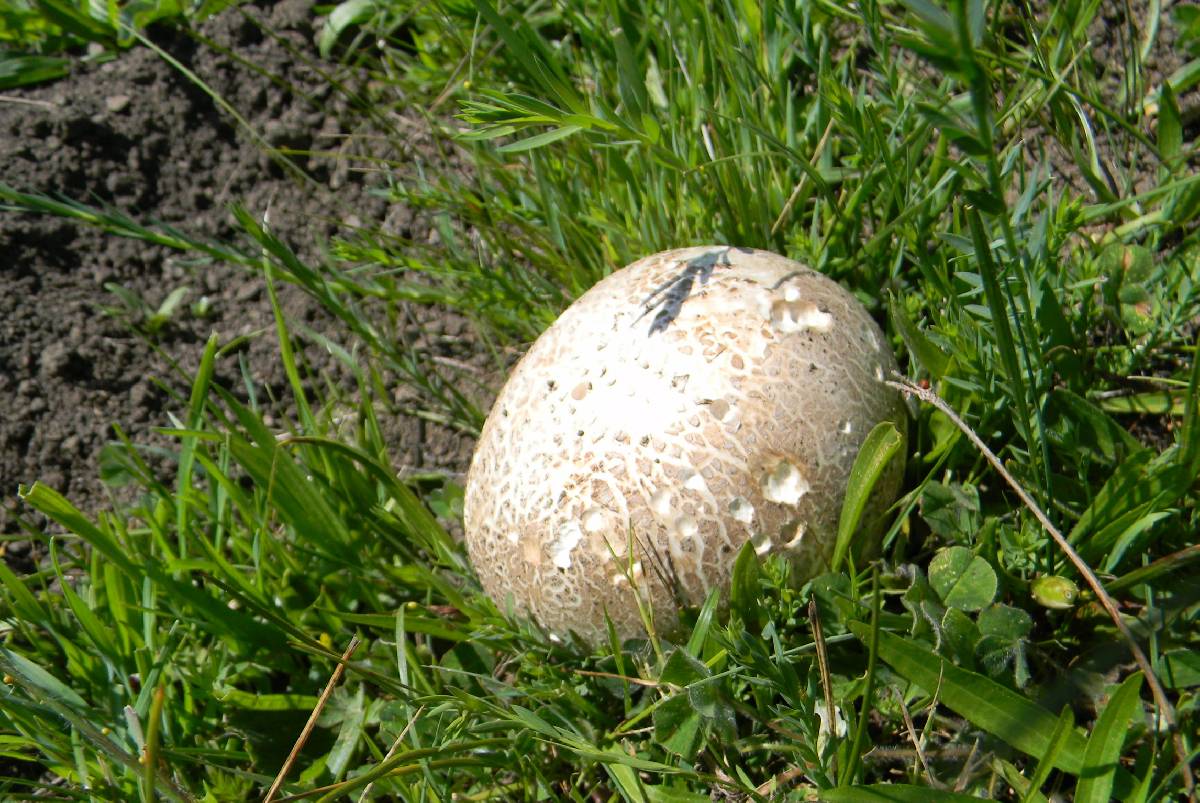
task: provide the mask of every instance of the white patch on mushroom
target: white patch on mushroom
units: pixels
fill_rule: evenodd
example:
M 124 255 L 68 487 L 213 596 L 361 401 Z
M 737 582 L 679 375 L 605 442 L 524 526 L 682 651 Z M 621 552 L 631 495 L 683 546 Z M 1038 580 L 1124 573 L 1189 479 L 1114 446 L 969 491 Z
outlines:
M 736 496 L 731 502 L 729 506 L 729 513 L 735 520 L 748 525 L 752 522 L 755 514 L 754 506 L 748 500 L 740 496 Z
M 781 533 L 781 537 L 791 537 L 783 545 L 785 549 L 790 550 L 798 549 L 802 543 L 808 526 L 803 522 L 799 520 L 795 520 L 784 527 Z
M 656 492 L 651 496 L 650 502 L 650 506 L 653 512 L 660 516 L 664 517 L 669 515 L 671 511 L 671 497 L 670 492 L 664 489 Z
M 588 510 L 583 514 L 582 521 L 583 530 L 588 533 L 595 533 L 604 529 L 606 522 L 606 517 L 603 509 L 599 508 L 593 508 Z
M 799 300 L 800 296 L 800 290 L 792 284 L 784 287 L 783 292 L 784 300 L 788 302 L 794 302 Z
M 795 506 L 800 499 L 811 490 L 811 485 L 796 466 L 785 460 L 780 462 L 764 478 L 762 482 L 762 492 L 767 501 Z
M 842 434 L 846 435 L 850 435 L 853 430 L 853 423 L 848 419 L 842 422 L 839 426 L 839 430 Z
M 763 532 L 759 532 L 752 535 L 751 540 L 755 553 L 760 557 L 769 553 L 774 545 L 770 536 Z
M 683 480 L 683 487 L 686 489 L 699 492 L 705 490 L 707 486 L 705 481 L 701 474 L 693 469 L 687 469 L 681 477 Z
M 558 531 L 558 536 L 551 548 L 553 565 L 561 569 L 568 569 L 571 565 L 571 553 L 583 538 L 583 533 L 576 522 L 563 522 Z
M 619 587 L 628 585 L 628 577 L 623 573 L 617 572 L 612 575 L 610 581 L 613 587 Z
M 883 367 L 881 365 L 877 365 L 874 372 L 876 381 L 883 382 L 885 376 Z
M 832 329 L 833 319 L 831 314 L 821 311 L 815 304 L 808 302 L 777 300 L 771 305 L 770 314 L 771 323 L 781 332 L 785 334 L 811 329 L 818 332 L 827 332 Z
M 679 539 L 686 539 L 695 537 L 699 531 L 699 527 L 698 523 L 694 517 L 685 514 L 680 516 L 675 520 L 673 528 L 675 536 Z

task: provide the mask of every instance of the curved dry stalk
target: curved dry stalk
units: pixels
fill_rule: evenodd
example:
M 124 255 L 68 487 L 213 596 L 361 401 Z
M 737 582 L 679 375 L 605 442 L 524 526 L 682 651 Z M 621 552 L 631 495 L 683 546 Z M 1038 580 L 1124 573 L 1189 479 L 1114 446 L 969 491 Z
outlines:
M 1195 781 L 1187 757 L 1187 752 L 1178 729 L 1174 710 L 1146 655 L 1121 617 L 1115 603 L 1093 571 L 1038 505 L 969 425 L 965 423 L 949 405 L 933 391 L 914 384 L 901 374 L 893 373 L 893 379 L 885 384 L 932 405 L 946 415 L 969 439 L 1010 486 L 1055 542 L 1085 580 L 1116 626 L 1144 675 L 1161 718 L 1169 727 L 1189 800 L 1195 801 Z
M 263 801 L 263 803 L 272 803 L 316 724 L 318 718 L 341 678 L 350 659 L 360 644 L 360 638 L 356 635 L 352 639 L 334 670 L 300 734 Z

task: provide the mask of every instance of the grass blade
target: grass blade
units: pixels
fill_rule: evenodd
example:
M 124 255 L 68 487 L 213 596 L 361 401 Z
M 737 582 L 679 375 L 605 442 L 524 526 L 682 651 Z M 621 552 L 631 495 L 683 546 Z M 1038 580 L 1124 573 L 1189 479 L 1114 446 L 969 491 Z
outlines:
M 974 803 L 980 799 L 974 796 L 920 786 L 904 784 L 876 784 L 855 786 L 820 791 L 818 800 L 834 803 Z
M 874 427 L 863 442 L 850 473 L 846 495 L 843 502 L 839 522 L 837 539 L 830 566 L 831 571 L 838 571 L 848 552 L 851 539 L 857 530 L 864 510 L 879 478 L 902 446 L 905 440 L 892 421 L 883 421 Z
M 1114 777 L 1129 723 L 1140 706 L 1140 693 L 1143 677 L 1140 673 L 1134 673 L 1121 684 L 1102 711 L 1085 748 L 1084 761 L 1074 799 L 1076 803 L 1107 803 L 1111 796 Z
M 1035 757 L 1045 755 L 1052 745 L 1058 720 L 1050 712 L 1016 692 L 982 675 L 962 669 L 927 649 L 887 631 L 880 631 L 877 636 L 879 656 L 904 678 L 926 690 L 929 694 L 937 693 L 939 701 L 974 725 L 996 736 L 1016 749 Z M 1082 770 L 1085 744 L 1083 737 L 1072 730 L 1055 760 L 1055 767 L 1077 775 Z M 851 623 L 850 628 L 864 644 L 869 644 L 871 636 L 869 628 L 861 623 Z
M 1033 435 L 1029 428 L 1030 421 L 1029 398 L 1010 323 L 1009 309 L 1001 289 L 997 267 L 993 259 L 988 236 L 978 210 L 969 207 L 966 211 L 988 308 L 991 314 L 997 347 L 1007 381 L 1006 388 L 1016 410 L 1015 423 L 1026 444 L 1032 448 L 1034 444 Z
M 1064 705 L 1050 739 L 1049 746 L 1039 760 L 1036 768 L 1029 782 L 1028 788 L 1023 798 L 1023 803 L 1031 803 L 1036 799 L 1041 798 L 1040 789 L 1049 776 L 1068 737 L 1074 733 L 1074 717 L 1073 712 L 1069 705 Z

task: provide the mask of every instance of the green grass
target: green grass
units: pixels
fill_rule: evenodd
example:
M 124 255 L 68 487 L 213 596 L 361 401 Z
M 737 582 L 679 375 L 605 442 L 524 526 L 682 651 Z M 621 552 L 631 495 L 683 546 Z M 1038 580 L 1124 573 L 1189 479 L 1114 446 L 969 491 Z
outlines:
M 345 3 L 328 46 L 373 72 L 400 97 L 441 104 L 429 123 L 469 153 L 467 176 L 434 158 L 392 176 L 388 192 L 434 218 L 442 236 L 437 248 L 370 232 L 335 243 L 329 265 L 306 266 L 242 212 L 246 243 L 215 246 L 144 228 L 124 217 L 3 190 L 6 203 L 85 218 L 112 230 L 231 260 L 306 288 L 345 323 L 357 388 L 312 393 L 288 345 L 297 335 L 280 316 L 278 333 L 299 413 L 283 433 L 266 428 L 257 409 L 209 380 L 229 344 L 211 340 L 195 383 L 179 391 L 174 478 L 156 477 L 130 443 L 107 453 L 107 476 L 141 492 L 132 507 L 83 514 L 43 485 L 22 490 L 26 503 L 50 518 L 47 565 L 27 577 L 0 568 L 4 695 L 0 700 L 0 754 L 30 768 L 0 783 L 11 797 L 44 790 L 81 799 L 250 799 L 266 792 L 354 635 L 361 639 L 282 790 L 316 799 L 358 799 L 364 788 L 405 800 L 535 799 L 693 801 L 710 799 L 947 800 L 974 799 L 1176 800 L 1186 796 L 1185 766 L 1200 750 L 1196 475 L 1200 470 L 1198 187 L 1194 145 L 1176 99 L 1200 73 L 1192 61 L 1158 89 L 1141 72 L 1149 29 L 1125 28 L 1127 79 L 1118 91 L 1099 84 L 1086 36 L 1098 4 L 1066 1 L 1037 16 L 1024 3 L 812 3 L 773 9 L 750 3 L 571 1 L 514 6 L 449 0 L 416 7 Z M 471 431 L 482 421 L 467 383 L 392 335 L 397 305 L 414 300 L 463 310 L 498 354 L 530 342 L 569 301 L 610 270 L 654 250 L 707 241 L 768 248 L 805 261 L 849 286 L 885 324 L 910 378 L 928 383 L 988 445 L 1115 597 L 1175 710 L 1176 739 L 1157 723 L 1149 686 L 1085 581 L 1042 525 L 948 417 L 929 406 L 914 407 L 906 488 L 877 565 L 845 565 L 796 589 L 783 563 L 739 557 L 726 618 L 714 599 L 687 619 L 684 638 L 589 651 L 503 617 L 483 595 L 448 525 L 460 515 L 462 490 L 448 479 L 397 480 L 379 426 L 390 373 L 421 387 L 430 414 Z M 1194 48 L 1186 17 L 1162 20 Z M 1060 179 L 1065 170 L 1088 189 L 1076 194 Z M 842 518 L 852 529 L 861 488 Z
M 95 62 L 108 60 L 137 41 L 137 35 L 155 23 L 176 24 L 201 21 L 236 3 L 238 0 L 91 0 L 6 0 L 0 7 L 0 89 L 43 83 L 65 77 L 81 61 Z

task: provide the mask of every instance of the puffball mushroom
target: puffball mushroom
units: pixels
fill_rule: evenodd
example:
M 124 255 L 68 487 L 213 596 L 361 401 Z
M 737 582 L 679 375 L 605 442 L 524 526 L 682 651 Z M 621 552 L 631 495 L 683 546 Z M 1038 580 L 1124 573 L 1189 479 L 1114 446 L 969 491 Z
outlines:
M 606 613 L 622 639 L 645 633 L 638 604 L 652 612 L 657 628 L 669 632 L 681 605 L 701 604 L 713 587 L 727 587 L 737 553 L 748 540 L 760 556 L 779 553 L 792 560 L 798 580 L 816 575 L 831 556 L 850 470 L 865 437 L 880 421 L 891 420 L 904 434 L 906 409 L 899 394 L 882 382 L 897 364 L 877 325 L 858 301 L 832 280 L 780 255 L 757 250 L 710 246 L 659 252 L 612 274 L 581 296 L 542 334 L 513 370 L 486 420 L 469 470 L 464 510 L 466 544 L 485 591 L 501 608 L 531 616 L 558 637 L 574 632 L 593 645 L 606 639 Z M 900 489 L 904 448 L 879 478 L 862 520 L 869 536 Z

